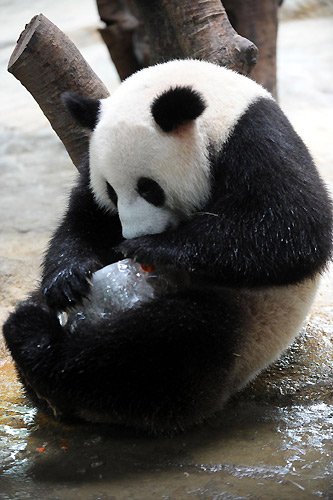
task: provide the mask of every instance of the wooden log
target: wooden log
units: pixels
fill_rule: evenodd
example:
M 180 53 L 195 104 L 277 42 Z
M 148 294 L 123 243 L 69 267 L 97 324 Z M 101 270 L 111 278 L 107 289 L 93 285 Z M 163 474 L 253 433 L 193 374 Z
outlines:
M 67 150 L 75 166 L 79 168 L 82 159 L 88 150 L 89 132 L 78 125 L 67 111 L 62 102 L 61 95 L 64 91 L 74 91 L 90 97 L 103 98 L 109 95 L 107 89 L 88 64 L 70 39 L 50 21 L 41 14 L 34 17 L 22 32 L 9 62 L 8 69 L 26 88 L 32 95 L 37 102 Z
M 278 20 L 278 7 L 282 4 L 281 0 L 254 0 L 250 1 L 244 0 L 222 0 L 231 23 L 235 30 L 241 35 L 248 38 L 255 43 L 259 51 L 257 64 L 250 73 L 251 78 L 261 84 L 277 98 L 276 73 L 276 51 Z
M 243 74 L 248 74 L 256 63 L 257 49 L 254 44 L 236 33 L 230 23 L 225 10 L 220 0 L 134 0 L 140 11 L 142 20 L 148 36 L 150 45 L 150 64 L 153 64 L 176 58 L 195 58 L 207 60 L 235 70 Z
M 134 72 L 141 67 L 177 58 L 193 58 L 204 59 L 233 69 L 243 74 L 248 74 L 256 63 L 257 49 L 253 43 L 236 33 L 230 23 L 225 10 L 220 0 L 97 0 L 101 19 L 109 26 L 101 32 L 121 78 L 129 75 L 131 66 Z M 133 54 L 141 54 L 133 64 Z M 130 34 L 128 28 L 129 19 L 132 20 Z M 135 28 L 133 19 L 136 19 L 137 27 Z M 149 42 L 149 51 L 145 48 Z M 109 37 L 105 36 L 108 31 Z M 122 44 L 122 40 L 127 42 Z
M 144 32 L 144 28 L 139 19 L 138 12 L 134 5 L 127 0 L 97 0 L 97 6 L 100 17 L 106 26 L 98 30 L 102 37 L 109 51 L 112 60 L 116 68 L 121 80 L 123 80 L 138 70 L 149 64 L 149 50 Z

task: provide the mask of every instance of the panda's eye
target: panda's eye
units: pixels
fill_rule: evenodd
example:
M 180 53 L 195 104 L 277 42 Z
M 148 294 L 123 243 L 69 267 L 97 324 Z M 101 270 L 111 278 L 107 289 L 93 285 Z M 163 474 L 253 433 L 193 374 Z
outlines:
M 165 201 L 165 195 L 164 191 L 160 185 L 154 180 L 149 178 L 141 177 L 138 181 L 137 186 L 137 190 L 138 194 L 148 202 L 156 206 L 162 206 Z
M 107 189 L 108 195 L 111 201 L 112 201 L 115 206 L 117 206 L 118 198 L 117 194 L 113 187 L 107 182 L 106 181 L 107 187 Z

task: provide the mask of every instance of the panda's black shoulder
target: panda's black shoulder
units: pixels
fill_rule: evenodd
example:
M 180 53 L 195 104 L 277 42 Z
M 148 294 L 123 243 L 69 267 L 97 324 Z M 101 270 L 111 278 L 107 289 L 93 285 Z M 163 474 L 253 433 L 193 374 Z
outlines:
M 220 176 L 216 184 L 221 187 L 221 175 L 223 181 L 227 179 L 227 185 L 239 189 L 239 193 L 246 192 L 256 200 L 257 194 L 264 192 L 280 202 L 285 199 L 287 203 L 296 195 L 296 199 L 312 205 L 318 203 L 319 207 L 328 207 L 330 203 L 323 181 L 320 177 L 309 151 L 279 106 L 272 98 L 260 98 L 250 105 L 237 122 L 218 160 L 219 171 L 215 171 L 215 176 Z M 223 169 L 219 168 L 222 161 Z M 322 195 L 318 200 L 318 194 Z
M 73 187 L 72 192 L 77 190 L 83 196 L 91 196 L 93 195 L 92 191 L 90 187 L 90 172 L 89 155 L 85 155 L 79 167 L 77 172 L 77 176 Z
M 85 156 L 78 170 L 70 195 L 68 205 L 69 210 L 80 211 L 88 216 L 90 212 L 96 216 L 96 211 L 99 212 L 100 211 L 90 184 L 90 174 L 89 157 Z M 101 213 L 103 212 L 101 209 Z
M 77 176 L 69 196 L 66 212 L 62 223 L 59 229 L 63 232 L 66 228 L 70 232 L 75 231 L 79 233 L 89 233 L 90 228 L 95 228 L 100 227 L 101 237 L 105 233 L 105 229 L 110 222 L 110 219 L 113 219 L 112 214 L 98 204 L 90 184 L 90 175 L 89 158 L 86 156 L 78 170 Z
M 326 187 L 319 174 L 307 148 L 275 101 L 262 97 L 250 105 L 237 122 L 223 148 L 212 159 L 212 191 L 210 205 L 204 209 L 218 215 L 219 224 L 213 232 L 206 228 L 206 233 L 213 236 L 213 245 L 224 250 L 215 262 L 221 262 L 224 280 L 229 271 L 229 281 L 238 280 L 252 284 L 282 284 L 295 283 L 324 269 L 332 254 L 332 204 Z M 213 248 L 206 240 L 204 248 Z

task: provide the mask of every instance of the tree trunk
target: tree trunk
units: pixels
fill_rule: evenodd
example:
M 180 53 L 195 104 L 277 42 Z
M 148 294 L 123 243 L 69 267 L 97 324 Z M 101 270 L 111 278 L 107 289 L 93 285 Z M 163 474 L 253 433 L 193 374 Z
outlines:
M 97 0 L 97 5 L 99 14 L 102 21 L 106 24 L 106 28 L 98 29 L 109 51 L 111 57 L 121 79 L 121 81 L 143 67 L 149 65 L 149 50 L 143 26 L 139 19 L 139 14 L 135 6 L 127 0 Z
M 61 98 L 61 94 L 68 90 L 92 97 L 99 98 L 107 97 L 109 94 L 106 88 L 85 60 L 72 41 L 44 16 L 40 14 L 32 19 L 21 35 L 9 62 L 8 69 L 26 88 L 33 96 L 48 119 L 51 125 L 65 146 L 75 166 L 79 167 L 83 157 L 88 150 L 89 133 L 75 122 L 69 113 L 65 110 Z
M 244 0 L 222 0 L 233 28 L 241 35 L 249 39 L 257 45 L 259 51 L 258 56 L 258 62 L 249 75 L 256 81 L 261 84 L 267 89 L 276 97 L 277 92 L 276 85 L 276 48 L 278 21 L 278 7 L 282 2 L 279 0 L 254 0 L 250 1 Z
M 276 96 L 276 46 L 278 19 L 277 20 L 278 7 L 283 0 L 224 0 L 220 2 L 189 0 L 185 1 L 119 0 L 96 0 L 101 18 L 108 26 L 100 31 L 121 79 L 150 64 L 175 57 L 198 57 L 212 60 L 246 74 L 249 70 L 239 66 L 238 58 L 240 55 L 236 47 L 236 61 L 230 61 L 230 55 L 222 53 L 224 46 L 231 48 L 235 42 L 228 22 L 225 18 L 224 7 L 233 29 L 239 34 L 256 44 L 259 50 L 258 62 L 249 75 Z M 213 7 L 222 22 L 207 27 Z M 191 35 L 198 36 L 200 31 L 202 37 L 208 37 L 206 42 L 197 40 L 193 46 Z M 153 49 L 154 59 L 150 60 L 149 42 Z M 200 52 L 200 42 L 205 46 L 204 53 Z M 219 50 L 218 44 L 220 44 L 221 55 L 216 57 Z M 136 7 L 135 1 L 141 9 L 141 13 Z M 148 30 L 150 37 L 146 36 Z
M 150 49 L 150 58 L 149 63 L 153 64 L 176 58 L 195 58 L 207 60 L 235 70 L 243 74 L 248 74 L 256 62 L 257 49 L 253 43 L 237 34 L 229 22 L 226 12 L 220 0 L 135 0 L 149 41 Z M 107 5 L 112 14 L 108 17 L 115 23 L 126 25 L 122 20 L 127 18 L 132 9 L 129 10 L 130 0 L 126 3 L 121 0 L 97 0 L 99 6 L 103 4 L 104 13 Z M 116 44 L 114 38 L 109 48 L 111 56 L 117 66 L 118 55 L 113 48 Z M 145 65 L 144 61 L 137 59 L 137 66 Z M 135 48 L 135 41 L 133 51 L 138 52 Z

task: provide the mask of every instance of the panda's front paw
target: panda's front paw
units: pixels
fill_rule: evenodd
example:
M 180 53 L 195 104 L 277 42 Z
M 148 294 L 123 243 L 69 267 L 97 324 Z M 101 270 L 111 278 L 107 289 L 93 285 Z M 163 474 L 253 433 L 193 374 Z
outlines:
M 148 245 L 144 244 L 146 237 L 140 237 L 136 238 L 125 240 L 117 247 L 117 251 L 121 252 L 125 258 L 129 258 L 134 260 L 140 263 L 149 264 L 153 263 L 146 260 L 149 259 L 149 253 L 147 250 L 147 246 Z
M 161 234 L 157 234 L 155 235 L 148 235 L 126 240 L 123 241 L 117 248 L 124 256 L 126 258 L 130 258 L 142 264 L 151 265 L 168 264 L 169 262 L 167 248 L 165 245 L 161 245 L 160 242 Z
M 93 273 L 101 266 L 93 262 L 88 261 L 83 263 L 77 263 L 60 270 L 56 273 L 45 274 L 42 283 L 42 291 L 48 306 L 54 310 L 59 311 L 65 311 L 79 303 L 89 294 L 91 283 L 90 279 Z

